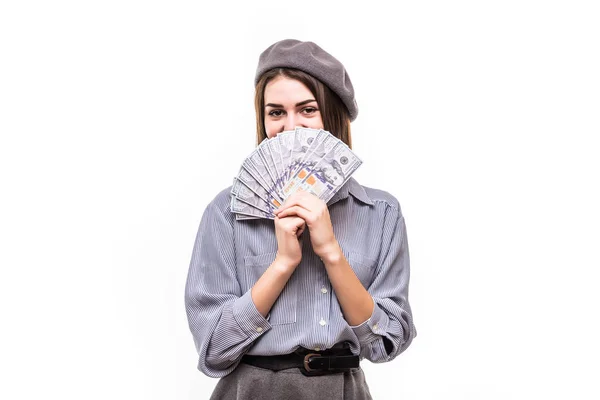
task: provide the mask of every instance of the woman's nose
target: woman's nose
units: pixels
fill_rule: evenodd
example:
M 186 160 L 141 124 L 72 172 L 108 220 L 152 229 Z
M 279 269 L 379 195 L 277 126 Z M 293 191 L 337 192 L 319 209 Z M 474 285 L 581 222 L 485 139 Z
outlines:
M 286 120 L 283 127 L 281 128 L 285 131 L 288 131 L 293 130 L 297 127 L 305 127 L 307 126 L 303 123 L 302 118 L 298 118 L 297 116 L 290 115 Z
M 285 131 L 294 130 L 296 126 L 296 119 L 293 115 L 289 115 L 285 122 L 284 127 L 284 129 Z

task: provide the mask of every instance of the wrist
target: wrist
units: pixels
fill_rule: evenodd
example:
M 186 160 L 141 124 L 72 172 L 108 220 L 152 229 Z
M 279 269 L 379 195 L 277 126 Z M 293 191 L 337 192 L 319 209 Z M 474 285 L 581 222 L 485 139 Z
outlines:
M 320 258 L 326 265 L 337 264 L 340 260 L 344 258 L 343 252 L 339 244 L 336 240 L 322 250 L 317 254 Z
M 272 264 L 273 269 L 282 273 L 287 273 L 294 270 L 299 264 L 301 260 L 293 260 L 287 257 L 283 256 L 278 252 Z

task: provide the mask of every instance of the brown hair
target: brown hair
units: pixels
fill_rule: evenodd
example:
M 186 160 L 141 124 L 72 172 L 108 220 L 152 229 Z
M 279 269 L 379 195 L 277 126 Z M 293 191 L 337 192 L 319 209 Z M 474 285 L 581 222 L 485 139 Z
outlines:
M 337 94 L 336 94 L 324 84 L 312 76 L 302 71 L 288 68 L 275 68 L 264 73 L 260 78 L 256 86 L 255 97 L 255 102 L 257 137 L 257 144 L 260 144 L 267 136 L 265 129 L 265 110 L 264 92 L 268 82 L 278 76 L 282 76 L 299 81 L 305 85 L 313 95 L 319 106 L 324 127 L 324 130 L 328 131 L 337 138 L 341 140 L 352 149 L 351 136 L 350 117 L 347 109 Z

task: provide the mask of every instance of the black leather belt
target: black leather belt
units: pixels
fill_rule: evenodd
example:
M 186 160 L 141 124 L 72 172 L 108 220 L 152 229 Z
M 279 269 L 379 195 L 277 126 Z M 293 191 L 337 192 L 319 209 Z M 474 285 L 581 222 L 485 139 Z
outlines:
M 276 371 L 293 368 L 299 368 L 302 373 L 307 376 L 317 376 L 342 372 L 359 367 L 359 357 L 347 352 L 335 354 L 327 353 L 309 352 L 307 353 L 299 351 L 287 355 L 267 356 L 243 355 L 241 362 L 258 367 Z

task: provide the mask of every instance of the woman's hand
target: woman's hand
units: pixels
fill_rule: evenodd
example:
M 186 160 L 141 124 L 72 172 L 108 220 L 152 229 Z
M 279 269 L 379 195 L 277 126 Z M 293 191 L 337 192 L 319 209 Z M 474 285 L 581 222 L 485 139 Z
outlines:
M 319 257 L 324 258 L 329 254 L 339 251 L 339 245 L 334 235 L 333 229 L 328 209 L 326 203 L 315 195 L 305 191 L 300 190 L 291 195 L 279 209 L 275 210 L 275 215 L 280 218 L 298 217 L 305 221 L 310 232 L 310 236 L 313 250 Z
M 305 221 L 301 218 L 295 216 L 281 217 L 276 216 L 274 220 L 275 222 L 275 230 L 278 247 L 276 259 L 280 261 L 285 267 L 287 269 L 295 269 L 300 262 L 302 257 L 302 250 L 299 238 L 306 226 Z

